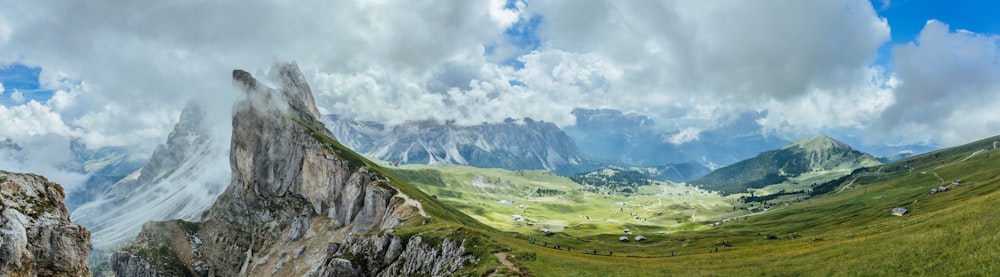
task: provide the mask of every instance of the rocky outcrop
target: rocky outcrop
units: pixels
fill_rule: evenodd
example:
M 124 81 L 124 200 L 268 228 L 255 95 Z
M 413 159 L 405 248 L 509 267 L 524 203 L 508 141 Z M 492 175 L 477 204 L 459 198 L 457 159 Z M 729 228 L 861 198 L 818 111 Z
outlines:
M 115 262 L 111 266 L 111 270 L 119 276 L 134 276 L 161 277 L 172 276 L 161 271 L 160 268 L 137 256 L 123 252 L 117 252 L 111 255 L 110 260 Z
M 65 196 L 62 187 L 40 176 L 29 174 L 20 174 L 0 171 L 0 276 L 86 276 L 89 272 L 86 262 L 86 257 L 91 248 L 90 233 L 87 229 L 71 222 L 64 201 Z
M 423 242 L 422 236 L 414 236 L 405 241 L 401 237 L 386 234 L 380 235 L 351 237 L 342 244 L 331 245 L 327 248 L 328 258 L 326 263 L 317 264 L 305 276 L 417 276 L 421 275 L 432 276 L 445 276 L 453 274 L 467 263 L 477 261 L 476 257 L 465 254 L 464 241 L 452 241 L 447 237 L 435 247 Z
M 246 92 L 246 99 L 234 105 L 232 140 L 230 151 L 231 182 L 206 213 L 203 222 L 168 221 L 146 223 L 134 242 L 112 257 L 111 266 L 119 276 L 131 276 L 147 266 L 169 275 L 216 276 L 258 275 L 301 276 L 318 264 L 327 264 L 326 247 L 329 243 L 343 241 L 352 235 L 387 229 L 407 223 L 408 219 L 421 213 L 419 202 L 406 200 L 397 187 L 379 168 L 334 140 L 321 122 L 309 88 L 297 66 L 291 63 L 277 63 L 270 69 L 266 81 L 259 81 L 246 71 L 233 71 L 234 82 Z

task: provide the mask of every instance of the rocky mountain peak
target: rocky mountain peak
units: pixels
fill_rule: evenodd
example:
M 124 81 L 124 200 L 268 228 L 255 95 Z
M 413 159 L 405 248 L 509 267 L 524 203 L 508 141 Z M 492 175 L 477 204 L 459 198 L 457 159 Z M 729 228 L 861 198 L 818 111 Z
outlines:
M 486 123 L 475 125 L 460 125 L 450 121 L 442 122 L 435 120 L 408 121 L 398 125 L 389 126 L 374 122 L 359 121 L 334 115 L 326 118 L 326 122 L 338 139 L 345 144 L 368 156 L 395 163 L 409 164 L 458 164 L 491 168 L 503 168 L 512 170 L 533 169 L 542 169 L 565 173 L 574 172 L 588 163 L 574 143 L 559 127 L 552 123 L 525 118 L 520 120 L 509 119 L 499 123 Z
M 122 276 L 194 275 L 199 276 L 329 276 L 329 272 L 361 272 L 365 275 L 443 275 L 455 269 L 440 270 L 447 263 L 468 261 L 463 250 L 449 252 L 444 249 L 462 249 L 461 242 L 445 241 L 439 246 L 422 244 L 418 239 L 400 240 L 393 255 L 372 256 L 387 244 L 373 248 L 366 243 L 370 237 L 356 237 L 351 234 L 365 234 L 400 226 L 411 218 L 427 216 L 419 202 L 400 192 L 398 183 L 389 178 L 380 168 L 336 141 L 318 120 L 318 114 L 307 83 L 295 63 L 277 63 L 261 80 L 242 70 L 233 71 L 234 82 L 246 91 L 247 98 L 234 105 L 232 139 L 230 147 L 230 184 L 206 212 L 203 222 L 169 221 L 146 223 L 134 242 L 111 256 L 111 269 Z M 337 258 L 346 255 L 378 257 L 378 266 L 357 264 Z M 402 263 L 414 261 L 421 256 L 438 257 L 443 259 L 424 258 L 420 261 L 432 267 L 401 267 Z M 334 249 L 330 243 L 345 246 Z
M 87 255 L 91 248 L 90 233 L 87 229 L 71 222 L 65 205 L 63 201 L 65 196 L 62 187 L 40 176 L 29 174 L 20 174 L 0 171 L 0 275 L 7 276 L 86 276 L 89 271 L 86 262 Z
M 233 71 L 233 81 L 239 85 L 252 101 L 256 101 L 260 104 L 266 104 L 284 111 L 286 106 L 305 114 L 301 115 L 305 119 L 319 120 L 320 116 L 310 88 L 297 64 L 293 62 L 277 62 L 271 66 L 270 70 L 265 76 L 267 83 L 274 83 L 276 89 L 266 85 L 260 86 L 260 81 L 247 71 L 237 69 Z

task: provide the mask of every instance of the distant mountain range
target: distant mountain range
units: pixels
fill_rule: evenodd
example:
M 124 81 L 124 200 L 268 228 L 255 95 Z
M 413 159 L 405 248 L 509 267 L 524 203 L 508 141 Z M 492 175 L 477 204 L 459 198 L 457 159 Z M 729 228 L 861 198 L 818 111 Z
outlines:
M 842 170 L 847 174 L 853 169 L 881 164 L 878 160 L 869 154 L 858 151 L 845 144 L 825 136 L 817 136 L 801 140 L 775 150 L 763 152 L 753 158 L 741 161 L 728 166 L 717 169 L 691 183 L 705 189 L 721 191 L 726 194 L 745 192 L 747 188 L 760 188 L 770 185 L 777 184 L 806 173 Z
M 764 136 L 755 120 L 767 114 L 746 114 L 717 128 L 699 133 L 697 139 L 671 142 L 671 138 L 679 134 L 679 131 L 661 132 L 652 119 L 646 116 L 609 109 L 586 109 L 578 108 L 572 112 L 576 119 L 576 124 L 566 128 L 566 132 L 577 144 L 585 154 L 598 159 L 617 160 L 629 165 L 642 166 L 652 166 L 696 162 L 712 168 L 730 164 L 753 156 L 761 152 L 776 148 L 789 142 L 783 139 Z
M 334 115 L 324 117 L 323 121 L 338 140 L 346 146 L 367 156 L 394 163 L 411 164 L 457 164 L 488 168 L 502 168 L 514 170 L 527 169 L 543 169 L 563 173 L 579 172 L 583 168 L 597 168 L 584 158 L 572 140 L 558 127 L 552 123 L 525 118 L 520 120 L 509 119 L 500 123 L 487 123 L 469 126 L 458 125 L 451 121 L 440 122 L 435 120 L 409 121 L 399 125 L 391 126 L 376 122 L 360 121 Z
M 94 149 L 89 148 L 78 138 L 70 138 L 53 135 L 46 135 L 26 141 L 16 141 L 10 138 L 0 139 L 0 162 L 8 170 L 18 170 L 38 172 L 57 175 L 71 175 L 82 176 L 80 180 L 63 180 L 59 181 L 67 188 L 65 203 L 69 210 L 73 210 L 81 204 L 91 201 L 100 196 L 104 189 L 126 176 L 140 167 L 146 162 L 146 158 L 135 154 L 135 149 L 124 147 L 102 147 Z

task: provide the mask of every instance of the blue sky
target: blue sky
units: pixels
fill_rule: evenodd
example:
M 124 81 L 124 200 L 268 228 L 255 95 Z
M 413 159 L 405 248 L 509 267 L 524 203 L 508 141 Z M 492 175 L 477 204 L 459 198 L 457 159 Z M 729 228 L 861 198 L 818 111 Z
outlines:
M 891 28 L 891 42 L 884 45 L 879 49 L 879 59 L 875 62 L 888 68 L 893 68 L 891 49 L 895 45 L 914 42 L 928 20 L 937 20 L 947 23 L 952 30 L 966 30 L 981 34 L 1000 34 L 1000 17 L 998 13 L 1000 9 L 1000 1 L 980 0 L 964 0 L 948 1 L 926 0 L 870 0 L 879 16 L 887 19 Z
M 0 95 L 0 105 L 8 106 L 21 104 L 14 100 L 12 96 L 15 90 L 19 90 L 24 98 L 23 102 L 27 102 L 33 100 L 44 102 L 52 97 L 53 91 L 40 88 L 39 79 L 38 79 L 41 68 L 37 67 L 30 67 L 22 64 L 15 63 L 8 65 L 0 65 L 0 84 L 3 84 L 5 89 L 2 95 Z

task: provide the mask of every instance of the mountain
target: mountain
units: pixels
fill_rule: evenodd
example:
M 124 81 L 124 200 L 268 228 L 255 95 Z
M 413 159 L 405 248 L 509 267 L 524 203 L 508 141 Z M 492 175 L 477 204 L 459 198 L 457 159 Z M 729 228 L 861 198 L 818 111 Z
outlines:
M 815 173 L 831 171 L 847 171 L 843 175 L 856 168 L 871 166 L 880 164 L 874 157 L 856 150 L 845 144 L 824 136 L 817 136 L 800 140 L 775 150 L 763 152 L 753 158 L 741 161 L 728 166 L 717 169 L 691 183 L 705 189 L 721 191 L 726 194 L 745 192 L 747 188 L 761 188 L 769 185 L 781 183 L 792 178 L 808 173 Z
M 183 110 L 177 123 L 165 142 L 157 146 L 145 165 L 97 194 L 95 199 L 83 204 L 72 212 L 72 217 L 77 223 L 87 227 L 93 232 L 92 239 L 94 247 L 90 260 L 96 273 L 107 269 L 104 265 L 111 251 L 127 243 L 138 234 L 143 223 L 147 221 L 176 219 L 197 220 L 223 190 L 228 182 L 227 154 L 223 144 L 211 136 L 205 121 L 205 110 L 191 101 Z
M 779 138 L 768 137 L 763 134 L 757 120 L 767 114 L 744 114 L 714 129 L 700 132 L 695 139 L 680 139 L 684 136 L 680 131 L 666 132 L 660 131 L 654 120 L 646 116 L 609 109 L 590 109 L 576 108 L 572 113 L 576 118 L 575 125 L 564 128 L 566 132 L 586 155 L 599 159 L 621 161 L 629 165 L 644 167 L 692 162 L 697 162 L 712 168 L 730 164 L 751 157 L 756 154 L 789 143 Z
M 165 275 L 228 276 L 375 276 L 451 275 L 462 270 L 469 275 L 484 275 L 486 270 L 474 271 L 478 261 L 497 247 L 484 248 L 489 238 L 472 229 L 482 225 L 468 217 L 442 207 L 440 203 L 399 180 L 377 165 L 345 147 L 332 137 L 321 122 L 310 89 L 295 63 L 275 63 L 267 74 L 267 81 L 259 81 L 244 70 L 234 70 L 232 79 L 246 92 L 246 98 L 234 106 L 229 161 L 232 172 L 229 185 L 205 213 L 201 222 L 179 220 L 147 222 L 133 242 L 112 254 L 110 265 L 117 276 L 161 276 Z
M 645 167 L 631 167 L 629 168 L 643 173 L 655 180 L 666 181 L 683 182 L 696 179 L 708 174 L 712 171 L 710 168 L 696 162 L 688 162 L 684 163 Z
M 487 168 L 503 168 L 512 170 L 531 169 L 542 169 L 565 173 L 572 173 L 589 166 L 589 162 L 584 159 L 571 139 L 558 127 L 552 123 L 525 118 L 521 120 L 508 119 L 501 123 L 485 123 L 478 125 L 466 126 L 458 125 L 451 121 L 440 122 L 435 120 L 409 121 L 399 125 L 391 126 L 375 122 L 358 121 L 334 115 L 323 118 L 325 123 L 336 138 L 347 146 L 367 156 L 392 163 L 411 164 L 456 164 Z
M 12 173 L 0 170 L 0 276 L 87 276 L 89 271 L 86 261 L 87 254 L 91 247 L 90 233 L 86 228 L 72 223 L 63 200 L 65 195 L 61 186 L 37 175 Z
M 81 205 L 101 197 L 106 189 L 142 167 L 148 160 L 134 157 L 132 150 L 125 147 L 104 147 L 93 150 L 89 149 L 79 139 L 75 139 L 69 144 L 74 160 L 67 164 L 67 168 L 77 172 L 88 174 L 87 178 L 82 185 L 69 192 L 66 199 L 66 204 L 69 210 L 73 211 Z

